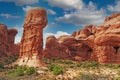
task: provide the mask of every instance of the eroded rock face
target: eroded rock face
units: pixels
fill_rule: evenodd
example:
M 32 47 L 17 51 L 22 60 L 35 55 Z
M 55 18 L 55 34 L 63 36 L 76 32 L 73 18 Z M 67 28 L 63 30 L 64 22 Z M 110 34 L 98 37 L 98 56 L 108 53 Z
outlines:
M 33 8 L 35 9 L 31 9 L 27 14 L 25 18 L 24 25 L 24 29 L 21 41 L 20 48 L 20 54 L 19 58 L 17 62 L 18 65 L 26 65 L 32 67 L 30 66 L 35 67 L 40 67 L 42 65 L 42 61 L 43 53 L 42 54 L 43 46 L 43 28 L 46 26 L 47 22 L 46 11 L 44 9 L 40 8 Z
M 14 44 L 15 37 L 18 32 L 16 29 L 7 29 L 7 26 L 3 24 L 0 24 L 0 55 L 4 56 L 8 56 L 17 55 L 19 54 L 19 48 L 15 49 L 17 47 L 19 47 L 19 45 Z
M 119 14 L 114 14 L 109 17 L 107 17 L 111 19 L 107 21 L 109 22 L 105 22 L 104 24 L 108 24 L 108 23 L 110 24 L 106 26 L 109 27 L 104 31 L 105 32 L 95 38 L 95 43 L 101 47 L 100 49 L 99 47 L 99 50 L 101 54 L 102 55 L 104 55 L 100 58 L 99 59 L 100 61 L 98 62 L 105 63 L 120 63 L 120 57 L 119 59 L 120 55 L 119 48 L 120 50 L 119 46 L 120 48 L 120 14 L 118 13 Z
M 98 26 L 90 25 L 86 26 L 82 29 L 73 33 L 71 36 L 64 38 L 60 39 L 63 41 L 59 41 L 59 38 L 54 41 L 51 38 L 50 42 L 48 39 L 46 45 L 47 50 L 46 52 L 48 56 L 50 52 L 54 54 L 54 48 L 56 51 L 58 54 L 56 55 L 60 55 L 59 52 L 62 51 L 58 49 L 56 49 L 55 48 L 55 44 L 56 45 L 58 46 L 61 45 L 66 47 L 63 49 L 62 50 L 63 51 L 64 55 L 68 54 L 72 56 L 67 56 L 70 57 L 66 59 L 72 59 L 82 61 L 87 60 L 98 61 L 100 63 L 120 63 L 120 31 L 120 13 L 116 13 L 118 14 L 113 14 L 105 19 L 105 23 Z M 51 51 L 48 45 L 53 48 Z M 53 44 L 52 41 L 55 42 L 53 46 Z M 67 50 L 68 52 L 65 51 Z M 49 52 L 47 52 L 48 50 Z M 52 58 L 52 55 L 51 56 Z
M 68 49 L 67 48 L 65 45 L 63 45 L 60 43 L 59 42 L 54 36 L 49 36 L 47 39 L 46 43 L 46 47 L 44 51 L 45 55 L 45 57 L 50 58 L 58 58 L 67 59 L 71 58 L 71 55 L 68 53 L 67 52 Z M 52 45 L 51 46 L 51 44 L 52 44 Z M 69 51 L 68 50 L 68 52 L 69 52 Z
M 8 37 L 7 30 L 7 26 L 6 26 L 2 24 L 0 24 L 0 54 L 3 55 L 4 54 L 8 54 L 6 53 L 8 48 L 7 49 L 8 43 L 7 45 Z
M 104 22 L 104 26 L 105 25 L 117 24 L 118 23 L 119 25 L 120 21 L 120 13 L 114 13 L 110 16 L 106 17 L 106 18 Z
M 16 51 L 19 50 L 18 51 L 20 50 L 17 48 L 18 49 L 17 50 L 16 49 L 17 46 L 18 48 L 20 46 L 15 44 L 14 45 L 15 35 L 19 32 L 15 29 L 10 29 L 6 32 L 8 32 L 8 38 L 9 48 L 10 46 L 9 51 L 10 53 L 8 54 L 12 55 L 13 53 L 16 54 Z

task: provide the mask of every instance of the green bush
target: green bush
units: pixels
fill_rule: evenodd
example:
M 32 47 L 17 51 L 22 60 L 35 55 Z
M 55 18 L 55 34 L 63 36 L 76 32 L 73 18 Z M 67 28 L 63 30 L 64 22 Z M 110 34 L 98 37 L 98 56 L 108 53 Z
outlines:
M 16 71 L 15 69 L 16 76 L 23 76 L 25 71 L 25 68 L 20 66 L 21 67 L 17 67 Z
M 87 68 L 91 68 L 89 67 L 94 68 L 98 68 L 99 67 L 99 63 L 95 61 L 86 61 L 83 65 L 83 67 Z
M 26 70 L 26 74 L 29 75 L 31 75 L 35 73 L 36 71 L 37 70 L 33 67 L 28 67 Z
M 73 64 L 73 62 L 71 61 L 64 61 L 63 63 L 71 65 L 69 64 Z
M 61 66 L 53 65 L 55 64 L 51 64 L 48 66 L 49 70 L 54 71 L 52 72 L 56 75 L 63 74 L 63 68 Z
M 118 64 L 104 64 L 105 67 L 110 68 L 116 69 L 120 68 L 120 65 Z
M 53 69 L 53 73 L 56 75 L 63 74 L 63 68 L 60 66 L 55 66 Z
M 4 68 L 4 64 L 2 63 L 0 63 L 0 68 Z
M 54 64 L 50 64 L 48 67 L 49 70 L 53 71 L 53 68 L 56 66 Z
M 15 65 L 13 70 L 10 70 L 8 74 L 14 76 L 18 76 L 31 75 L 35 73 L 36 73 L 36 69 L 32 67 L 22 66 Z
M 16 66 L 15 64 L 13 68 L 16 69 L 18 69 L 16 68 L 20 66 L 16 64 Z
M 82 62 L 80 62 L 75 66 L 80 67 L 82 66 Z

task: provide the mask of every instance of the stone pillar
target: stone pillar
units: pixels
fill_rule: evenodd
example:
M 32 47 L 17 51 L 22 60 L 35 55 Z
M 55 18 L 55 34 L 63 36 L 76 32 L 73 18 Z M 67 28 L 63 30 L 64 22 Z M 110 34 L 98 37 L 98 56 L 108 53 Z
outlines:
M 31 9 L 27 14 L 25 18 L 24 24 L 24 28 L 23 35 L 21 40 L 20 49 L 20 53 L 19 58 L 17 62 L 18 65 L 26 65 L 32 67 L 38 67 L 42 66 L 42 61 L 43 53 L 42 55 L 43 47 L 43 29 L 47 24 L 47 20 L 46 11 L 44 9 L 40 8 L 33 8 L 35 9 Z

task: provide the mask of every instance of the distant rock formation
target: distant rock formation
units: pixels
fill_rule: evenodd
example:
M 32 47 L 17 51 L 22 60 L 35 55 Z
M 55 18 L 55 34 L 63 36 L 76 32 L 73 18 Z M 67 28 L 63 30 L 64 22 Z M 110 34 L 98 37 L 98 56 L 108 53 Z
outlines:
M 67 51 L 68 50 L 66 46 L 61 44 L 59 41 L 59 40 L 57 40 L 54 36 L 50 36 L 47 38 L 47 41 L 46 41 L 46 47 L 44 51 L 45 57 L 47 57 L 47 58 L 63 58 L 63 59 L 66 59 L 67 58 L 67 59 L 71 57 L 71 55 L 69 55 L 69 53 L 68 53 L 69 51 L 68 52 Z M 68 54 L 67 54 L 68 53 Z
M 43 64 L 42 60 L 43 56 L 42 50 L 43 52 L 43 29 L 47 24 L 47 20 L 46 11 L 44 9 L 40 8 L 33 8 L 35 9 L 31 9 L 27 14 L 25 18 L 24 24 L 23 28 L 24 26 L 24 29 L 21 41 L 20 48 L 20 53 L 19 58 L 17 62 L 18 65 L 26 65 L 32 67 L 39 67 L 43 65 L 42 62 Z
M 82 61 L 86 60 L 93 61 L 98 61 L 100 63 L 120 63 L 120 13 L 116 13 L 118 14 L 112 14 L 111 16 L 107 17 L 106 18 L 104 23 L 98 26 L 92 25 L 85 26 L 84 28 L 78 31 L 75 31 L 71 36 L 67 37 L 62 37 L 62 39 L 59 38 L 57 39 L 53 36 L 48 37 L 46 41 L 46 47 L 44 51 L 44 53 L 47 55 L 44 57 L 52 58 L 58 56 L 56 57 L 75 60 Z
M 19 53 L 19 45 L 18 45 L 14 43 L 15 37 L 18 32 L 16 29 L 7 29 L 7 26 L 3 24 L 0 24 L 0 56 L 7 56 L 18 55 Z

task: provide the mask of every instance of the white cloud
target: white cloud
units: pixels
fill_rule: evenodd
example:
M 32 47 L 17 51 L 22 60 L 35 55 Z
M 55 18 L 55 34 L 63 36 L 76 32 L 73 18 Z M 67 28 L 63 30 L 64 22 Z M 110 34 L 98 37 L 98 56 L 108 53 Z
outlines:
M 15 38 L 15 43 L 19 43 L 21 40 L 23 31 L 23 27 L 21 26 L 16 25 L 15 27 L 12 27 L 18 30 L 18 33 Z
M 21 36 L 16 35 L 15 39 L 15 43 L 20 43 L 21 39 Z
M 108 7 L 107 7 L 109 11 L 116 12 L 120 12 L 120 1 L 118 0 L 116 0 L 115 5 L 108 5 Z
M 3 17 L 8 18 L 12 18 L 17 19 L 21 17 L 19 16 L 14 16 L 14 15 L 1 13 L 0 16 Z
M 50 9 L 49 10 L 48 8 L 47 13 L 52 15 L 56 15 L 56 12 Z
M 57 21 L 65 23 L 71 23 L 77 25 L 81 25 L 96 24 L 100 24 L 104 22 L 104 19 L 106 15 L 106 11 L 105 10 L 101 8 L 102 9 L 97 9 L 97 5 L 90 1 L 88 4 L 86 4 L 81 0 L 48 0 L 48 3 L 53 6 L 60 7 L 58 8 L 63 8 L 64 10 L 65 15 L 64 13 L 64 15 L 56 18 L 56 22 Z M 71 2 L 73 3 L 70 3 Z
M 36 8 L 31 6 L 25 6 L 27 7 L 23 7 L 23 11 L 27 12 L 33 8 Z
M 99 24 L 103 23 L 105 16 L 104 11 L 102 8 L 100 11 L 90 10 L 92 9 L 88 10 L 85 11 L 85 9 L 83 10 L 77 11 L 73 13 L 69 13 L 64 15 L 64 16 L 56 18 L 57 21 L 67 23 L 71 23 L 77 25 L 82 25 L 95 24 Z
M 50 5 L 53 6 L 59 7 L 67 10 L 70 9 L 74 9 L 79 8 L 80 10 L 83 6 L 83 4 L 82 0 L 47 0 Z
M 57 31 L 54 35 L 54 33 L 45 33 L 44 36 L 46 38 L 49 36 L 53 35 L 57 38 L 58 38 L 63 35 L 71 35 L 69 33 L 61 31 Z
M 39 0 L 0 0 L 0 2 L 13 2 L 17 5 L 22 6 L 20 5 L 30 4 L 34 4 L 39 2 Z

